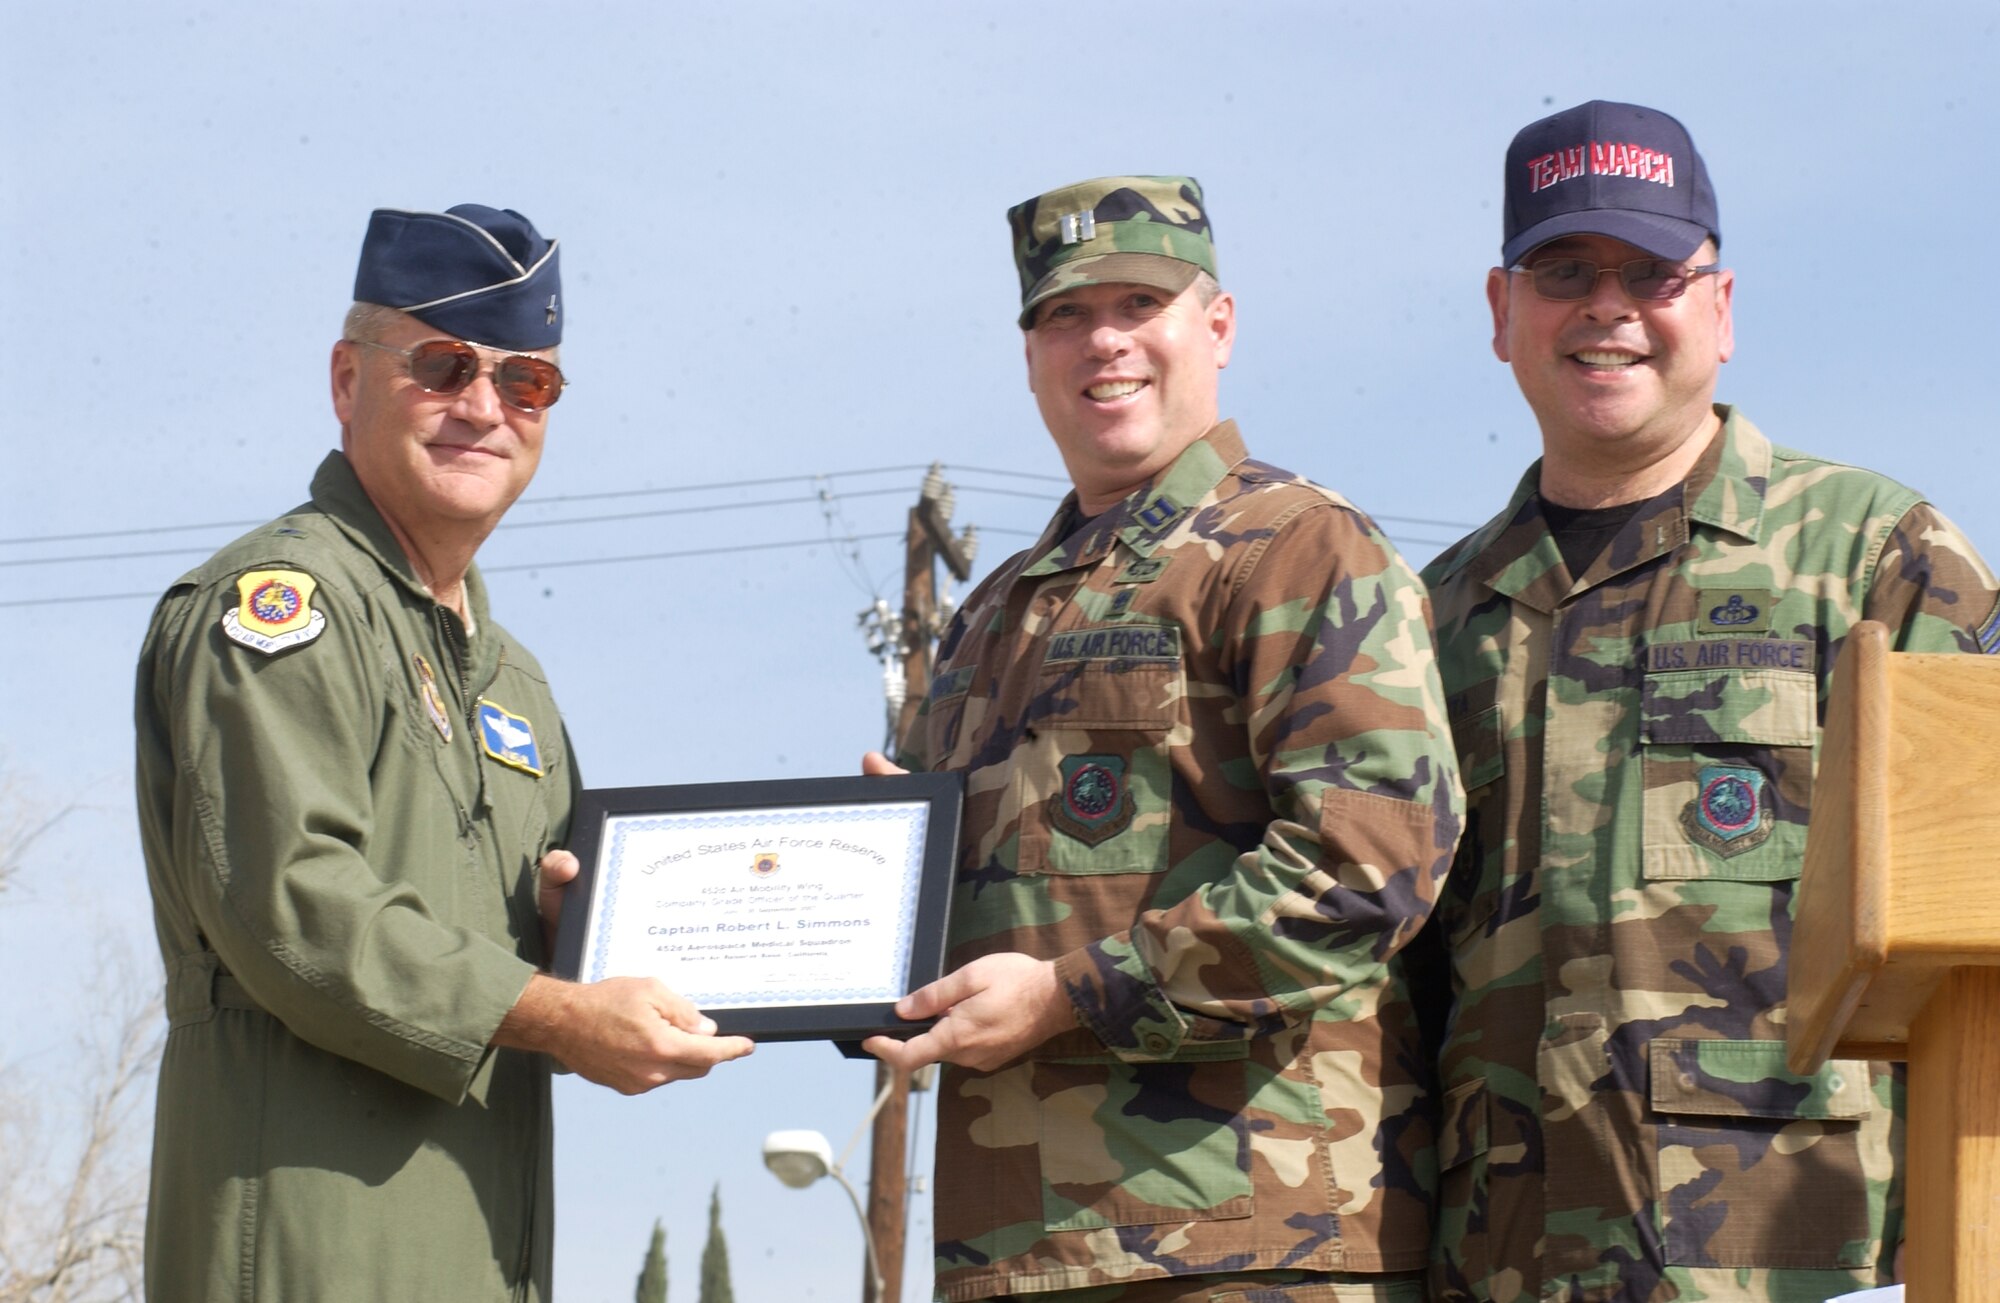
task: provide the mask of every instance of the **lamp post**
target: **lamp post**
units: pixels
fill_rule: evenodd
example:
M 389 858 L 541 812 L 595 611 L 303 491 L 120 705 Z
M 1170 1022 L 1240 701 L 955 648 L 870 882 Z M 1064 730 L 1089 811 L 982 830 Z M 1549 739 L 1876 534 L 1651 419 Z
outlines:
M 832 1176 L 847 1194 L 862 1231 L 871 1288 L 869 1300 L 882 1300 L 884 1285 L 873 1234 L 858 1191 L 846 1175 L 842 1167 L 857 1140 L 889 1098 L 892 1089 L 885 1087 L 877 1096 L 837 1161 L 826 1138 L 816 1130 L 786 1130 L 770 1132 L 763 1144 L 763 1161 L 785 1186 L 803 1190 L 825 1176 Z

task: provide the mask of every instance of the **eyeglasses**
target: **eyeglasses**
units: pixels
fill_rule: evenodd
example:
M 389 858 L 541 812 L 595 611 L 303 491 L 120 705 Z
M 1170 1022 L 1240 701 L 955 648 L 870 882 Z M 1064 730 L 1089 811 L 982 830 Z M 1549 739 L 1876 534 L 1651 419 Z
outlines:
M 1616 273 L 1626 293 L 1634 300 L 1656 302 L 1679 298 L 1694 279 L 1721 271 L 1721 263 L 1692 266 L 1657 258 L 1638 258 L 1610 268 L 1579 258 L 1546 258 L 1526 266 L 1516 265 L 1509 270 L 1529 275 L 1536 295 L 1550 301 L 1577 301 L 1592 295 L 1599 277 L 1607 272 Z
M 483 371 L 480 351 L 472 344 L 456 339 L 433 339 L 409 348 L 399 348 L 364 340 L 349 340 L 353 344 L 402 357 L 409 377 L 424 391 L 445 395 L 456 394 L 468 387 Z M 507 354 L 494 361 L 491 376 L 496 393 L 505 404 L 523 411 L 538 412 L 553 406 L 567 385 L 560 368 L 548 360 L 524 354 Z

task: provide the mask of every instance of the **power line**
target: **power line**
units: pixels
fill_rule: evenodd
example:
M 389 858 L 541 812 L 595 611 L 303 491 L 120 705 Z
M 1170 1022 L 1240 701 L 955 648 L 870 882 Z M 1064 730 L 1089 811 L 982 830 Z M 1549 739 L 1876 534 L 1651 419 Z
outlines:
M 731 553 L 832 545 L 826 538 L 803 539 L 610 557 L 597 557 L 479 567 L 483 574 L 517 573 L 605 564 L 690 558 Z M 107 594 L 95 592 L 72 596 L 0 600 L 0 609 L 90 602 L 95 603 L 158 597 L 165 589 L 154 588 L 143 591 Z M 878 541 L 902 536 L 900 530 L 855 536 L 851 542 Z
M 903 487 L 754 500 L 746 502 L 710 503 L 642 511 L 598 514 L 546 520 L 507 520 L 498 525 L 495 532 L 525 529 L 597 524 L 807 504 L 820 505 L 846 498 L 878 497 L 908 492 Z M 213 552 L 213 545 L 192 544 L 180 547 L 45 557 L 20 557 L 0 559 L 0 569 L 71 563 L 148 559 Z M 98 535 L 53 536 L 39 540 L 12 540 L 16 543 L 67 541 L 80 538 L 124 536 L 144 532 L 165 532 L 199 528 L 246 528 L 266 522 L 239 522 L 233 525 L 195 526 L 169 526 L 147 531 L 114 531 Z M 959 487 L 970 492 L 1030 497 L 1046 501 L 1046 496 L 976 485 Z
M 763 487 L 801 482 L 811 484 L 837 479 L 929 470 L 928 464 L 904 465 L 645 488 L 524 497 L 515 504 L 515 508 Z M 0 546 L 24 546 L 209 530 L 244 530 L 266 522 L 262 519 L 145 526 L 0 539 Z M 816 495 L 808 498 L 776 500 L 770 502 L 690 507 L 643 514 L 675 514 L 734 509 L 783 501 L 819 501 Z M 1067 485 L 1061 478 L 1025 472 L 959 467 L 971 473 L 1044 480 Z M 639 512 L 631 516 L 579 517 L 554 522 L 508 521 L 501 528 L 639 517 Z M 1047 497 L 992 486 L 958 485 L 961 490 L 1012 496 Z M 906 491 L 902 488 L 855 490 L 845 494 L 852 497 L 875 496 Z

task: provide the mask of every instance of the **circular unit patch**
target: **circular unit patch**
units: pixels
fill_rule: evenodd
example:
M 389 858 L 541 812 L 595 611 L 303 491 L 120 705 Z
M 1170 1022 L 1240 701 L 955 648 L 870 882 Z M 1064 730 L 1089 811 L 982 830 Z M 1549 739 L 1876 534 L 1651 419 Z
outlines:
M 297 588 L 280 580 L 272 579 L 259 586 L 250 597 L 251 612 L 257 620 L 269 624 L 278 624 L 291 619 L 297 614 L 302 603 L 302 598 Z

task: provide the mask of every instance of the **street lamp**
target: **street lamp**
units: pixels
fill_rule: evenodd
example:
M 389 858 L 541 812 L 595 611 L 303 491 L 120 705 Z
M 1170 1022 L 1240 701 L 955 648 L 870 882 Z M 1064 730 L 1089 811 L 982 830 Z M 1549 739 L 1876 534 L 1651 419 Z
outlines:
M 763 1160 L 768 1169 L 789 1188 L 804 1189 L 826 1175 L 834 1178 L 849 1197 L 862 1230 L 873 1299 L 880 1301 L 885 1290 L 873 1237 L 859 1193 L 843 1171 L 843 1165 L 855 1144 L 888 1098 L 893 1086 L 884 1086 L 836 1162 L 829 1141 L 817 1130 L 785 1130 L 769 1133 L 763 1144 Z

